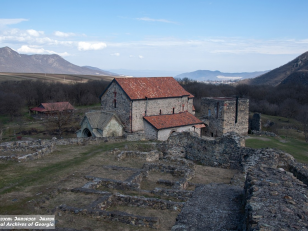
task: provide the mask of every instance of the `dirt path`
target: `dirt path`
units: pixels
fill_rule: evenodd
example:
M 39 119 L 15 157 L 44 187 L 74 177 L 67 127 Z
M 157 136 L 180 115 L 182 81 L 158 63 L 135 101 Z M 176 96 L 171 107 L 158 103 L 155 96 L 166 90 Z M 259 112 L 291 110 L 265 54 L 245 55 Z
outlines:
M 238 230 L 238 226 L 241 222 L 242 215 L 241 212 L 241 201 L 243 190 L 241 187 L 224 184 L 206 184 L 208 185 L 201 186 L 197 188 L 192 198 L 187 202 L 179 215 L 178 214 L 176 225 L 173 226 L 172 231 L 197 230 L 226 231 Z

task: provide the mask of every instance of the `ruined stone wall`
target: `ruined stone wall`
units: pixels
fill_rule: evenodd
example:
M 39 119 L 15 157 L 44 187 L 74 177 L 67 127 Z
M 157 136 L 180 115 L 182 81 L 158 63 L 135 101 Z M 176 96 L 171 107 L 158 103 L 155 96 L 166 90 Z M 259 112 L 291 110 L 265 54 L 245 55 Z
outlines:
M 168 139 L 170 135 L 174 132 L 185 132 L 183 131 L 190 132 L 195 132 L 193 131 L 198 130 L 200 136 L 200 129 L 196 129 L 191 125 L 187 126 L 177 127 L 172 128 L 164 129 L 158 131 L 158 134 L 157 139 L 161 141 L 164 141 Z
M 188 112 L 194 115 L 195 115 L 195 111 L 193 111 L 193 104 L 194 98 L 188 98 Z
M 101 137 L 96 138 L 92 137 L 88 137 L 84 138 L 76 138 L 58 139 L 27 141 L 23 141 L 5 142 L 0 144 L 0 160 L 12 160 L 17 161 L 30 160 L 37 159 L 54 151 L 56 145 L 79 145 L 94 144 L 100 142 L 104 142 L 109 140 L 114 142 L 119 141 L 124 141 L 124 137 L 107 137 L 109 138 Z
M 224 114 L 223 119 L 224 117 L 223 130 L 223 134 L 230 132 L 235 132 L 242 135 L 247 135 L 248 133 L 249 113 L 249 100 L 247 99 L 239 99 L 238 102 L 238 108 L 237 121 L 236 118 L 236 101 L 229 101 L 225 102 L 224 110 Z
M 206 98 L 201 98 L 201 113 L 202 121 L 206 123 L 208 125 L 206 129 L 206 135 L 209 136 L 222 136 L 223 134 L 223 119 L 224 103 L 223 101 L 219 101 Z
M 101 98 L 101 102 L 102 110 L 107 111 L 111 111 L 116 112 L 118 116 L 121 120 L 125 127 L 125 131 L 130 132 L 131 132 L 131 118 L 130 120 L 131 112 L 131 102 L 124 91 L 123 91 L 117 83 L 113 82 L 102 96 Z M 114 103 L 115 101 L 113 100 L 116 100 L 116 108 Z
M 236 99 L 226 98 L 201 98 L 201 118 L 208 126 L 206 130 L 206 136 L 212 136 L 217 137 L 229 132 L 235 132 L 244 135 L 248 133 L 249 107 L 249 99 L 239 99 L 238 102 L 237 119 L 236 116 Z
M 177 98 L 165 98 L 159 99 L 139 100 L 133 101 L 132 108 L 132 115 L 133 113 L 132 122 L 133 123 L 132 128 L 133 132 L 137 131 L 144 130 L 143 118 L 145 115 L 149 116 L 156 115 L 160 115 L 160 110 L 162 115 L 163 114 L 173 114 L 173 107 L 174 109 L 174 113 L 178 113 L 180 112 L 187 111 L 188 109 L 188 97 L 179 97 Z M 192 109 L 189 110 L 192 111 Z
M 185 132 L 181 133 L 176 133 L 168 139 L 165 149 L 169 149 L 175 146 L 185 148 L 185 158 L 198 162 L 203 165 L 215 167 L 229 168 L 242 169 L 241 165 L 243 148 L 245 145 L 245 141 L 243 137 L 238 136 L 234 133 L 228 134 L 213 140 L 200 138 L 195 134 Z M 249 152 L 249 149 L 245 150 Z
M 111 137 L 122 136 L 123 134 L 123 128 L 115 118 L 113 117 L 103 131 L 103 137 Z

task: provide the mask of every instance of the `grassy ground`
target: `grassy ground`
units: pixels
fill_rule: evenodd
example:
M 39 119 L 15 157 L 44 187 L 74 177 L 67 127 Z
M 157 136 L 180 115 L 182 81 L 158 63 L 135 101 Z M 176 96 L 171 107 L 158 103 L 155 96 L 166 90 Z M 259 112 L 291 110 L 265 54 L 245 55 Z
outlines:
M 262 126 L 262 130 L 267 131 L 273 132 L 279 136 L 275 137 L 261 136 L 254 135 L 250 135 L 246 141 L 246 146 L 253 148 L 276 148 L 291 154 L 300 162 L 304 163 L 308 163 L 308 143 L 305 142 L 304 134 L 302 130 L 301 124 L 295 120 L 277 116 L 273 116 L 261 114 Z M 271 126 L 263 126 L 271 123 Z
M 257 148 L 274 148 L 279 149 L 288 153 L 292 155 L 296 158 L 297 161 L 304 163 L 308 163 L 308 143 L 298 139 L 288 137 L 288 138 L 281 136 L 283 137 L 272 137 L 262 136 L 250 135 L 246 140 L 246 147 Z

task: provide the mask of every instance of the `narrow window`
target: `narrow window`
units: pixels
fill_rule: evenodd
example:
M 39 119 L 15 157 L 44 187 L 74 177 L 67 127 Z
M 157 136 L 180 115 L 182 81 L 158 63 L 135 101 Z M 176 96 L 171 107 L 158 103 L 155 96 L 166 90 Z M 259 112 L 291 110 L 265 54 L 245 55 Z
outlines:
M 116 97 L 117 92 L 112 92 L 114 93 L 114 97 Z
M 208 109 L 208 117 L 211 117 L 211 111 L 212 110 Z
M 145 116 L 147 116 L 147 111 L 145 111 Z
M 114 107 L 115 109 L 117 107 L 117 103 L 115 98 L 114 100 Z
M 161 116 L 161 109 L 159 113 Z
M 218 118 L 219 108 L 219 102 L 217 102 L 216 113 L 216 118 Z
M 175 108 L 173 108 L 173 115 L 175 112 Z
M 182 111 L 184 111 L 184 107 L 185 105 L 183 103 L 182 107 Z

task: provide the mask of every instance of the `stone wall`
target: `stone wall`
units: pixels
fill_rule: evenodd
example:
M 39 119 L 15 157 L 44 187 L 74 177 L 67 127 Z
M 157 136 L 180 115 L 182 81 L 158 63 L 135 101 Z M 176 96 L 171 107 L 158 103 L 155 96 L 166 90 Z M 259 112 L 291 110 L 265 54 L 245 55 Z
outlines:
M 111 111 L 116 112 L 118 116 L 121 120 L 125 127 L 125 131 L 130 132 L 131 132 L 131 109 L 132 105 L 130 100 L 126 94 L 120 87 L 117 83 L 113 82 L 112 82 L 108 89 L 106 91 L 102 96 L 101 98 L 101 102 L 102 110 L 107 111 Z M 116 108 L 114 104 L 115 101 L 113 100 L 116 100 Z
M 119 122 L 113 117 L 107 125 L 103 131 L 103 137 L 113 137 L 122 136 L 123 134 L 123 128 Z
M 124 141 L 124 138 L 120 137 L 114 137 L 104 138 L 102 137 L 98 138 L 88 137 L 86 138 L 77 138 L 57 139 L 43 140 L 27 141 L 23 141 L 5 142 L 0 144 L 0 160 L 7 160 L 20 161 L 37 159 L 54 151 L 56 145 L 82 145 L 93 144 L 101 142 L 111 141 L 115 142 L 120 141 Z
M 231 132 L 236 132 L 243 135 L 248 134 L 249 105 L 249 99 L 238 99 L 238 106 L 236 106 L 236 98 L 201 98 L 201 120 L 207 124 L 206 135 L 209 136 L 221 136 L 226 133 Z
M 185 149 L 185 158 L 198 162 L 204 165 L 216 167 L 229 168 L 241 168 L 241 162 L 242 154 L 240 148 L 244 146 L 245 142 L 244 138 L 239 136 L 234 133 L 228 134 L 213 140 L 209 139 L 202 139 L 195 135 L 191 135 L 191 133 L 184 132 L 175 134 L 169 138 L 166 144 L 167 145 L 166 149 L 176 146 L 181 147 Z
M 157 130 L 145 120 L 143 120 L 144 124 L 144 130 L 145 138 L 149 140 L 157 140 L 158 138 L 158 130 Z
M 166 149 L 173 147 L 180 147 L 185 150 L 186 157 L 192 160 L 200 162 L 205 165 L 240 169 L 246 175 L 245 188 L 245 194 L 242 202 L 244 206 L 244 219 L 238 224 L 241 228 L 238 230 L 306 230 L 308 226 L 308 166 L 298 162 L 289 154 L 279 150 L 266 148 L 267 149 L 257 149 L 247 148 L 242 145 L 243 139 L 234 133 L 228 134 L 214 140 L 207 140 L 192 136 L 187 133 L 175 134 L 166 142 Z M 186 230 L 184 226 L 176 226 L 177 230 Z M 201 194 L 202 197 L 207 194 Z M 221 211 L 214 211 L 219 213 Z
M 34 145 L 22 144 L 18 143 L 15 145 L 11 145 L 7 146 L 3 145 L 0 145 L 0 151 L 3 155 L 0 155 L 0 160 L 4 160 L 6 161 L 11 160 L 20 162 L 21 161 L 25 161 L 29 160 L 38 159 L 54 151 L 56 145 L 52 143 L 44 145 Z
M 146 114 L 148 116 L 157 115 L 164 114 L 173 114 L 173 107 L 174 109 L 174 113 L 178 113 L 180 112 L 187 111 L 192 112 L 192 104 L 188 103 L 188 97 L 179 97 L 177 98 L 167 98 L 157 99 L 141 100 L 137 100 L 133 101 L 132 106 L 132 112 L 133 116 L 132 119 L 133 127 L 133 131 L 137 131 L 144 130 L 144 127 L 143 118 Z M 191 101 L 193 101 L 193 99 L 189 99 Z M 191 108 L 188 107 L 191 106 Z
M 282 168 L 278 169 L 267 167 L 257 166 L 257 167 L 250 169 L 246 178 L 245 189 L 245 217 L 243 226 L 243 230 L 307 230 L 308 220 L 308 191 L 306 185 L 305 185 L 291 174 L 283 169 Z
M 196 129 L 195 128 L 191 125 L 187 126 L 177 127 L 172 128 L 164 129 L 158 131 L 158 140 L 162 141 L 166 141 L 172 133 L 177 132 L 194 132 L 196 130 L 199 132 L 199 136 L 200 134 L 200 129 Z

